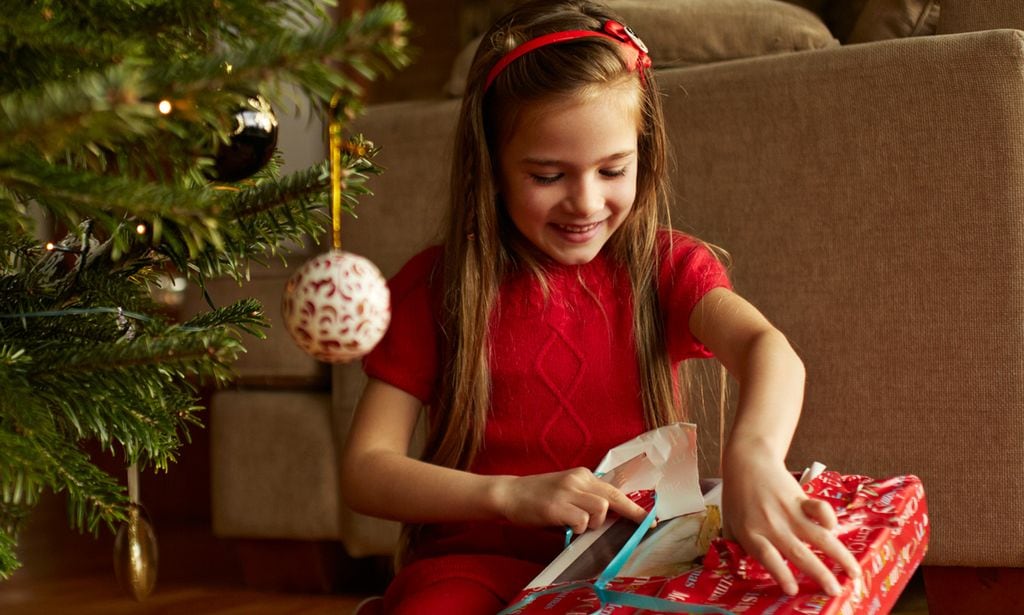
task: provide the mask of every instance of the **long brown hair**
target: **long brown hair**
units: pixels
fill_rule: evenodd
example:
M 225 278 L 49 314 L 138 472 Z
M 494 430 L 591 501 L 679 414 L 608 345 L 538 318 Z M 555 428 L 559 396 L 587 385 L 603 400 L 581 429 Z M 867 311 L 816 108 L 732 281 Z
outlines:
M 490 399 L 488 324 L 503 276 L 515 267 L 526 267 L 542 277 L 542 270 L 504 212 L 495 184 L 498 152 L 517 116 L 529 104 L 591 95 L 605 87 L 621 87 L 624 80 L 631 80 L 641 90 L 638 135 L 637 195 L 630 213 L 608 243 L 613 259 L 628 271 L 634 298 L 634 327 L 645 420 L 650 428 L 683 419 L 680 402 L 675 398 L 656 285 L 659 257 L 657 230 L 668 223 L 666 138 L 658 89 L 652 71 L 631 72 L 624 64 L 614 42 L 591 37 L 539 48 L 512 62 L 484 93 L 484 79 L 493 65 L 517 45 L 547 33 L 570 30 L 599 30 L 606 20 L 622 20 L 602 6 L 585 0 L 536 1 L 524 3 L 497 22 L 484 36 L 471 65 L 458 123 L 450 182 L 451 192 L 444 239 L 442 319 L 444 360 L 437 404 L 431 411 L 424 460 L 459 470 L 469 468 L 482 444 Z

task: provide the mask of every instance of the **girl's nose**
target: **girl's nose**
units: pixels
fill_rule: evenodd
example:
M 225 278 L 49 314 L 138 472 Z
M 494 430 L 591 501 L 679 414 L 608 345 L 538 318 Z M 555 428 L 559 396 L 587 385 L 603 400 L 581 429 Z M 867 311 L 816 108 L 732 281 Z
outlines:
M 603 208 L 603 196 L 598 186 L 588 179 L 581 179 L 576 185 L 568 201 L 568 205 L 573 214 L 582 218 L 586 218 L 599 211 Z

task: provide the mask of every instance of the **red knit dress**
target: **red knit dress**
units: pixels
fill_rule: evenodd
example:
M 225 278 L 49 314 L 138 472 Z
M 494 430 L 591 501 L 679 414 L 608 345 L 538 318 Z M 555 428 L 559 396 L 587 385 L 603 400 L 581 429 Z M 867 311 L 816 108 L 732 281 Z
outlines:
M 627 273 L 603 251 L 588 264 L 571 266 L 552 265 L 547 271 L 549 293 L 546 299 L 531 272 L 516 272 L 503 281 L 490 325 L 491 406 L 483 445 L 469 471 L 482 474 L 528 475 L 581 467 L 594 468 L 607 450 L 645 431 L 632 324 L 632 299 Z M 437 524 L 425 527 L 414 546 L 412 563 L 403 568 L 386 594 L 386 613 L 496 613 L 560 551 L 565 528 L 523 528 L 505 522 Z M 381 344 L 363 361 L 367 374 L 406 391 L 430 406 L 436 398 L 441 354 L 436 295 L 440 279 L 441 248 L 432 247 L 412 258 L 389 283 L 392 295 L 392 322 Z M 705 247 L 684 234 L 664 231 L 658 238 L 665 257 L 659 271 L 659 291 L 672 365 L 684 359 L 711 356 L 689 331 L 689 317 L 695 305 L 711 288 L 730 286 L 723 267 Z

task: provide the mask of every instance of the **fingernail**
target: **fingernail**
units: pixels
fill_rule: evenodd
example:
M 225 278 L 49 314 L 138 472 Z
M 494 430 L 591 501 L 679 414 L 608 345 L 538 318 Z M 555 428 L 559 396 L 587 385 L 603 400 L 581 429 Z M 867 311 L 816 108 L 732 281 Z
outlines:
M 842 591 L 842 587 L 838 582 L 833 580 L 832 582 L 828 583 L 827 593 L 832 596 L 838 596 Z

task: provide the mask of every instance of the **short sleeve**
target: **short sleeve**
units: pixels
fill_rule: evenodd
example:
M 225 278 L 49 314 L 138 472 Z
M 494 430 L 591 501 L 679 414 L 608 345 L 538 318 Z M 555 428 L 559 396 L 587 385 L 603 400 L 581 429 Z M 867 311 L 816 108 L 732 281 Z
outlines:
M 659 296 L 665 321 L 669 354 L 673 363 L 690 358 L 707 358 L 714 355 L 691 333 L 689 322 L 693 309 L 708 292 L 717 287 L 732 288 L 724 266 L 706 245 L 692 237 L 676 231 L 663 231 L 658 238 L 662 257 L 659 275 Z
M 390 384 L 416 397 L 425 404 L 430 404 L 436 393 L 440 361 L 439 336 L 435 296 L 440 277 L 441 247 L 435 246 L 423 251 L 408 261 L 397 274 L 388 281 L 391 298 L 391 319 L 388 329 L 379 343 L 363 360 L 363 368 L 368 376 Z

